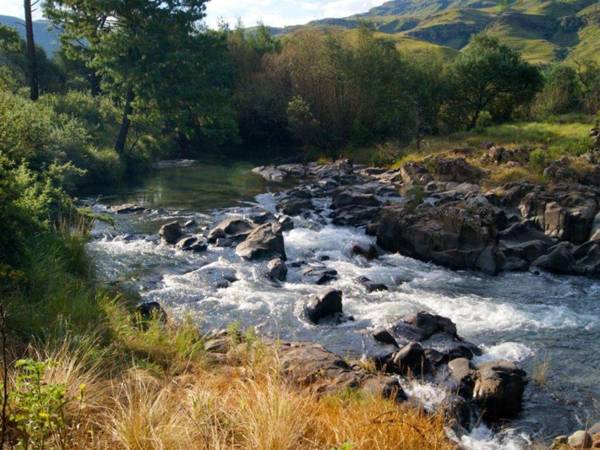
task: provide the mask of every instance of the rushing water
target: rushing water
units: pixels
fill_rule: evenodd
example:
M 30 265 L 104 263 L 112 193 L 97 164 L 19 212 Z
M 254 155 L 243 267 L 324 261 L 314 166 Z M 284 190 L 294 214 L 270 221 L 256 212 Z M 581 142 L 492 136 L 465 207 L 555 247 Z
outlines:
M 207 253 L 189 254 L 154 242 L 147 238 L 169 219 L 194 220 L 202 227 L 211 225 L 227 214 L 243 214 L 258 206 L 271 211 L 275 208 L 274 196 L 263 181 L 250 173 L 251 164 L 238 163 L 228 165 L 211 163 L 182 168 L 164 169 L 148 175 L 141 183 L 98 193 L 96 209 L 101 212 L 106 205 L 128 202 L 140 203 L 153 210 L 146 214 L 117 216 L 114 227 L 99 222 L 89 248 L 103 278 L 131 282 L 147 300 L 157 300 L 179 315 L 191 314 L 206 328 L 219 328 L 235 321 L 254 326 L 262 333 L 287 339 L 316 341 L 335 352 L 354 355 L 381 350 L 368 336 L 370 329 L 407 313 L 425 309 L 450 318 L 457 324 L 460 335 L 486 349 L 481 359 L 501 358 L 519 362 L 531 375 L 547 365 L 545 385 L 529 382 L 522 415 L 495 434 L 482 425 L 460 441 L 465 447 L 479 449 L 524 448 L 530 440 L 542 441 L 600 420 L 600 372 L 600 282 L 583 278 L 515 273 L 492 277 L 470 272 L 456 272 L 398 255 L 387 254 L 373 261 L 350 255 L 350 248 L 357 243 L 368 243 L 373 240 L 358 229 L 333 226 L 321 217 L 295 219 L 295 229 L 283 235 L 289 262 L 302 260 L 336 269 L 339 277 L 331 285 L 344 291 L 344 310 L 357 320 L 336 326 L 313 326 L 302 315 L 305 298 L 322 288 L 303 282 L 299 268 L 290 267 L 287 282 L 278 285 L 266 279 L 264 263 L 241 262 L 232 249 L 210 247 Z M 432 408 L 443 400 L 445 393 L 439 388 L 422 382 L 406 386 L 407 393 L 421 399 L 425 406 Z M 354 279 L 363 275 L 389 286 L 390 291 L 369 293 Z M 215 284 L 224 274 L 232 274 L 239 280 L 226 288 L 216 289 Z M 327 209 L 327 200 L 323 199 L 320 205 Z

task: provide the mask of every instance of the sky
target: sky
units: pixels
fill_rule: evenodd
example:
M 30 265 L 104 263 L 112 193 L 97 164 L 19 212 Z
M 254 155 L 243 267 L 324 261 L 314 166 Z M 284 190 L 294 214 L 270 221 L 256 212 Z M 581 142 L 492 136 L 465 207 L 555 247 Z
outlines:
M 232 26 L 236 24 L 240 18 L 245 26 L 252 26 L 260 22 L 266 25 L 281 27 L 287 25 L 303 24 L 312 20 L 326 18 L 344 17 L 357 13 L 365 12 L 375 6 L 382 4 L 384 0 L 212 0 L 207 3 L 207 21 L 210 26 L 215 26 L 221 18 Z M 23 18 L 23 0 L 0 0 L 0 14 Z M 35 19 L 41 18 L 41 11 L 37 11 L 33 14 Z

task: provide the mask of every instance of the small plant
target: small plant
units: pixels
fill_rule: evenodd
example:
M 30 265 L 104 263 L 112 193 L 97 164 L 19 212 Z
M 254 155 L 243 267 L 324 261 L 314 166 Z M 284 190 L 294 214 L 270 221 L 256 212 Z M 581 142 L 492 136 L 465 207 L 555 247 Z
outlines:
M 530 159 L 530 165 L 536 173 L 542 173 L 546 167 L 547 159 L 547 155 L 545 151 L 541 149 L 536 149 L 531 152 L 529 157 Z
M 13 390 L 9 395 L 11 407 L 10 419 L 21 433 L 18 443 L 18 448 L 25 449 L 44 449 L 48 439 L 62 430 L 65 426 L 64 409 L 66 402 L 66 387 L 61 384 L 52 384 L 44 382 L 44 374 L 53 364 L 52 360 L 38 361 L 30 359 L 16 361 L 15 368 L 17 372 Z
M 550 369 L 550 361 L 548 355 L 545 355 L 542 361 L 535 366 L 532 378 L 539 386 L 546 386 L 549 380 L 548 373 Z

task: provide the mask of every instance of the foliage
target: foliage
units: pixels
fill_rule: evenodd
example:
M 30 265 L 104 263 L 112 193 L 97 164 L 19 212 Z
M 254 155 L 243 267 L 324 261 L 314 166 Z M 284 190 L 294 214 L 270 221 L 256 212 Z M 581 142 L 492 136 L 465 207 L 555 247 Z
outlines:
M 57 433 L 65 426 L 64 407 L 66 402 L 65 397 L 65 385 L 44 382 L 45 371 L 54 364 L 52 360 L 40 361 L 29 359 L 16 361 L 15 368 L 17 372 L 13 388 L 9 395 L 11 412 L 10 419 L 22 433 L 22 437 L 19 437 L 19 448 L 41 450 L 46 449 L 46 443 L 53 434 Z
M 470 129 L 475 127 L 481 113 L 485 110 L 491 111 L 492 117 L 505 119 L 510 118 L 515 108 L 519 105 L 528 103 L 541 87 L 541 77 L 537 68 L 523 61 L 519 53 L 500 43 L 497 39 L 484 35 L 479 35 L 474 37 L 470 44 L 454 61 L 451 68 L 451 81 L 453 85 L 452 102 L 451 106 L 457 116 L 455 120 Z

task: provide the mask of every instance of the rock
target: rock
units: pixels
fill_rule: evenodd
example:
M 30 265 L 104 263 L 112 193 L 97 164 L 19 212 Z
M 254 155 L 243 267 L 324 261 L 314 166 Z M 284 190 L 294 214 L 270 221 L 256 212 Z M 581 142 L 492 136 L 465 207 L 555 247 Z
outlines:
M 467 358 L 457 358 L 449 361 L 448 366 L 453 383 L 452 389 L 457 391 L 461 396 L 469 399 L 472 395 L 476 375 L 476 371 Z
M 275 182 L 279 183 L 285 181 L 283 180 L 287 178 L 288 174 L 282 170 L 279 169 L 273 166 L 260 166 L 253 169 L 252 173 L 256 174 L 262 177 L 266 180 L 271 182 Z
M 267 265 L 268 275 L 271 279 L 279 281 L 285 281 L 287 274 L 288 269 L 284 261 L 279 258 L 277 258 L 270 261 Z
M 530 223 L 517 223 L 512 225 L 508 228 L 498 233 L 499 243 L 499 248 L 506 258 L 516 258 L 526 261 L 526 266 L 544 254 L 550 245 L 556 242 Z
M 147 321 L 155 319 L 163 323 L 167 323 L 167 313 L 158 302 L 145 302 L 137 306 L 136 311 L 140 316 L 143 321 Z
M 332 319 L 339 318 L 342 313 L 342 292 L 334 289 L 330 289 L 313 298 L 308 302 L 305 308 L 306 315 L 311 322 L 317 324 L 324 319 Z
M 555 449 L 557 450 L 563 448 L 563 447 L 568 445 L 568 436 L 564 435 L 560 435 L 560 436 L 555 437 L 551 446 L 550 449 L 554 450 Z
M 483 269 L 490 273 L 498 273 L 503 263 L 502 256 L 496 248 L 496 213 L 491 206 L 468 206 L 461 202 L 456 202 L 440 206 L 426 206 L 413 209 L 396 205 L 382 208 L 377 229 L 377 245 L 383 249 L 426 261 L 430 261 L 454 269 Z
M 588 240 L 598 208 L 597 202 L 591 198 L 587 198 L 577 193 L 571 193 L 560 200 L 560 204 L 556 202 L 551 202 L 545 205 L 544 219 L 545 231 L 547 235 L 572 242 L 576 244 L 580 244 Z
M 209 339 L 204 342 L 204 351 L 211 353 L 226 353 L 229 351 L 232 340 L 227 336 L 223 336 L 221 337 L 217 337 Z
M 281 227 L 282 231 L 285 232 L 294 229 L 294 223 L 292 218 L 288 216 L 281 216 L 283 217 L 279 217 L 277 221 Z
M 425 185 L 430 182 L 433 178 L 424 165 L 418 163 L 412 162 L 408 162 L 403 165 L 400 170 L 400 175 L 403 182 L 408 185 Z
M 333 195 L 332 200 L 332 208 L 337 209 L 350 206 L 350 205 L 357 206 L 379 206 L 380 203 L 375 196 L 371 194 L 367 194 L 356 192 L 349 191 L 346 189 L 336 191 Z
M 427 339 L 437 333 L 446 333 L 453 337 L 457 337 L 457 329 L 455 324 L 450 319 L 437 315 L 422 311 L 414 315 L 407 316 L 402 320 L 406 323 L 420 330 L 423 340 Z
M 562 242 L 549 249 L 549 253 L 538 258 L 532 264 L 533 266 L 552 273 L 563 274 L 569 274 L 573 273 L 573 268 L 575 261 L 573 255 L 573 245 L 567 242 Z
M 185 251 L 198 252 L 203 252 L 207 250 L 207 244 L 202 237 L 195 236 L 191 236 L 182 239 L 176 243 L 176 247 L 181 250 Z
M 181 237 L 183 233 L 181 227 L 178 222 L 172 222 L 164 225 L 159 229 L 159 234 L 164 242 L 172 245 L 176 244 Z
M 234 218 L 227 218 L 222 221 L 213 228 L 210 231 L 208 235 L 208 242 L 212 243 L 216 243 L 218 239 L 228 239 L 232 241 L 238 241 L 243 239 L 248 236 L 255 227 L 253 223 L 246 219 Z
M 478 365 L 478 373 L 473 392 L 474 401 L 483 409 L 483 418 L 490 422 L 511 418 L 515 416 L 520 412 L 525 384 L 525 372 L 514 365 L 514 363 L 506 361 L 492 361 Z
M 579 449 L 583 449 L 592 448 L 592 438 L 589 433 L 584 430 L 580 430 L 575 432 L 568 437 L 567 444 L 573 448 Z
M 249 215 L 249 219 L 254 223 L 258 225 L 261 225 L 271 221 L 275 220 L 275 217 L 271 212 L 267 211 L 259 211 Z
M 279 348 L 279 358 L 285 376 L 296 384 L 307 388 L 320 395 L 343 392 L 354 389 L 363 389 L 369 393 L 398 401 L 403 401 L 407 398 L 396 378 L 378 374 L 368 373 L 364 370 L 356 366 L 351 366 L 340 357 L 326 350 L 318 344 L 298 343 L 282 343 Z
M 363 390 L 370 393 L 375 396 L 378 396 L 400 402 L 407 400 L 407 397 L 397 377 L 391 376 L 374 376 L 363 382 L 362 387 Z
M 238 256 L 248 260 L 269 258 L 278 257 L 284 260 L 287 259 L 284 245 L 284 241 L 281 228 L 278 224 L 272 223 L 268 223 L 258 227 L 251 232 L 242 243 L 236 247 L 236 252 Z
M 333 280 L 337 279 L 338 272 L 334 269 L 329 269 L 323 266 L 321 267 L 310 267 L 304 270 L 303 274 L 303 278 L 307 278 L 307 281 L 315 283 L 319 285 L 323 285 L 328 283 Z
M 385 367 L 386 371 L 411 377 L 416 376 L 421 376 L 430 371 L 430 366 L 422 347 L 419 343 L 413 342 L 406 345 L 396 352 L 392 354 Z
M 187 221 L 184 224 L 184 228 L 192 228 L 197 226 L 197 224 L 196 220 L 192 219 Z
M 351 226 L 358 227 L 367 225 L 372 219 L 378 215 L 380 208 L 378 207 L 368 207 L 357 205 L 350 205 L 348 206 L 336 209 L 331 213 L 332 222 L 334 225 L 345 226 Z
M 143 206 L 131 203 L 126 203 L 128 204 L 116 205 L 111 207 L 111 211 L 115 212 L 117 214 L 130 214 L 135 213 L 147 211 L 146 210 Z
M 353 255 L 361 256 L 369 260 L 375 259 L 380 255 L 377 249 L 374 245 L 370 245 L 367 247 L 365 247 L 357 244 L 352 247 L 351 251 Z
M 364 276 L 363 276 L 356 278 L 356 281 L 366 288 L 367 292 L 369 293 L 377 291 L 385 291 L 389 290 L 387 286 L 384 284 L 380 283 L 376 283 L 372 281 L 368 278 Z
M 382 327 L 375 330 L 372 334 L 373 338 L 378 342 L 388 345 L 392 345 L 396 347 L 399 347 L 398 343 L 390 332 L 390 331 Z
M 433 160 L 434 176 L 437 180 L 444 181 L 448 181 L 462 183 L 462 182 L 477 183 L 483 176 L 483 172 L 478 168 L 470 164 L 463 158 L 447 158 L 439 156 Z
M 306 211 L 312 210 L 314 207 L 313 203 L 311 199 L 293 198 L 288 198 L 283 201 L 278 205 L 278 209 L 284 214 L 291 216 L 296 216 Z

